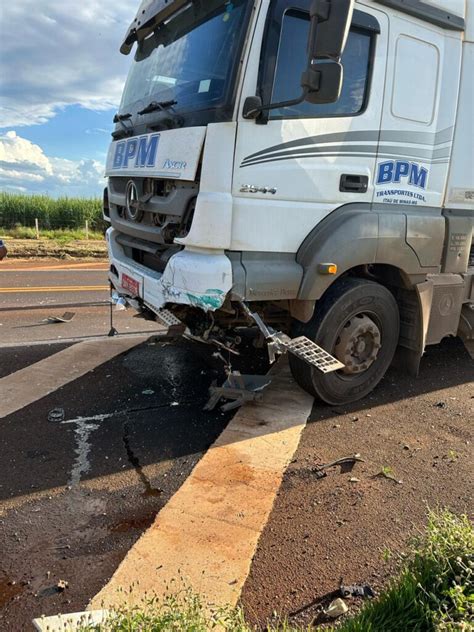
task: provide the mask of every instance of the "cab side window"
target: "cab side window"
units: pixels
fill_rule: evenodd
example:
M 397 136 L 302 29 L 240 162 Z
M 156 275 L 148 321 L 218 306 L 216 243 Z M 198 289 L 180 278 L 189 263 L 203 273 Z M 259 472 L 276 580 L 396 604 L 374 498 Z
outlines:
M 373 42 L 373 35 L 368 31 L 352 26 L 342 59 L 344 78 L 341 96 L 337 102 L 329 104 L 311 104 L 306 102 L 287 108 L 276 109 L 269 114 L 271 119 L 291 118 L 345 116 L 353 116 L 362 112 L 366 107 Z M 280 102 L 293 99 L 301 92 L 300 82 L 302 70 L 308 61 L 306 49 L 309 30 L 309 16 L 306 12 L 291 10 L 284 13 L 273 87 L 272 102 Z

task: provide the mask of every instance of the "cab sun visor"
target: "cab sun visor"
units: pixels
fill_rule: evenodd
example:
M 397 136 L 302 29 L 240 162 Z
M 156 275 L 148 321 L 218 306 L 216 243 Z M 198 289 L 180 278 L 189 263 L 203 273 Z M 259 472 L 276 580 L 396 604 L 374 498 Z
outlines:
M 138 12 L 134 20 L 129 28 L 126 36 L 121 46 L 120 52 L 125 55 L 129 55 L 135 42 L 141 41 L 151 34 L 158 24 L 162 22 L 181 9 L 196 2 L 196 0 L 143 0 Z

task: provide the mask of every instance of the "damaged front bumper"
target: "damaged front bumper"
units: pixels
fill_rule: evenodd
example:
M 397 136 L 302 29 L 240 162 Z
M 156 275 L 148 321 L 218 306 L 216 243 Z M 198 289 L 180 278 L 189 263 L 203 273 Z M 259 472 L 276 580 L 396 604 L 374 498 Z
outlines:
M 232 268 L 230 260 L 224 253 L 213 253 L 184 249 L 171 257 L 163 273 L 157 272 L 139 264 L 127 257 L 122 246 L 117 241 L 118 231 L 111 228 L 107 232 L 107 237 L 110 266 L 109 279 L 118 293 L 131 299 L 138 299 L 151 310 L 157 312 L 169 304 L 187 305 L 193 307 L 198 307 L 207 312 L 220 309 L 232 287 Z

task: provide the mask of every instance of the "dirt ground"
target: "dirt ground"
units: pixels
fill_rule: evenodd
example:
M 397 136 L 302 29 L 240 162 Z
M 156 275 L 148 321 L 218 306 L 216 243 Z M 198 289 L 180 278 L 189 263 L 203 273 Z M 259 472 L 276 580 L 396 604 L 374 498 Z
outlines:
M 417 379 L 392 371 L 372 396 L 355 405 L 335 409 L 316 404 L 294 459 L 286 474 L 270 519 L 262 535 L 242 597 L 242 603 L 250 621 L 262 624 L 276 612 L 299 624 L 324 623 L 323 609 L 336 595 L 342 577 L 345 584 L 368 583 L 377 592 L 385 585 L 396 567 L 397 553 L 403 551 L 410 537 L 423 528 L 428 508 L 446 507 L 456 512 L 468 513 L 473 511 L 472 429 L 474 417 L 474 364 L 459 341 L 450 339 L 437 347 L 430 348 L 422 362 L 421 373 Z M 355 465 L 352 470 L 339 467 L 330 468 L 325 478 L 317 479 L 317 466 L 358 452 L 365 461 Z M 352 613 L 361 605 L 356 599 L 349 603 Z M 381 476 L 382 467 L 399 482 Z
M 57 258 L 61 259 L 76 258 L 84 259 L 93 258 L 91 259 L 104 258 L 107 256 L 107 248 L 105 240 L 97 241 L 72 241 L 66 244 L 62 244 L 53 240 L 45 239 L 36 240 L 32 239 L 11 239 L 5 238 L 8 249 L 8 258 Z

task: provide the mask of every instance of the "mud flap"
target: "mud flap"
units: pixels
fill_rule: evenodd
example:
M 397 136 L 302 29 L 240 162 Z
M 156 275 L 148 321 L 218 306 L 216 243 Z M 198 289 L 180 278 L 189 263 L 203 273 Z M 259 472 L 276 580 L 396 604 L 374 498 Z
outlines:
M 433 298 L 433 284 L 430 280 L 417 284 L 414 290 L 399 290 L 396 296 L 400 312 L 400 335 L 399 344 L 393 362 L 394 367 L 405 372 L 414 377 L 418 376 L 421 359 L 425 349 L 429 328 L 429 324 Z

